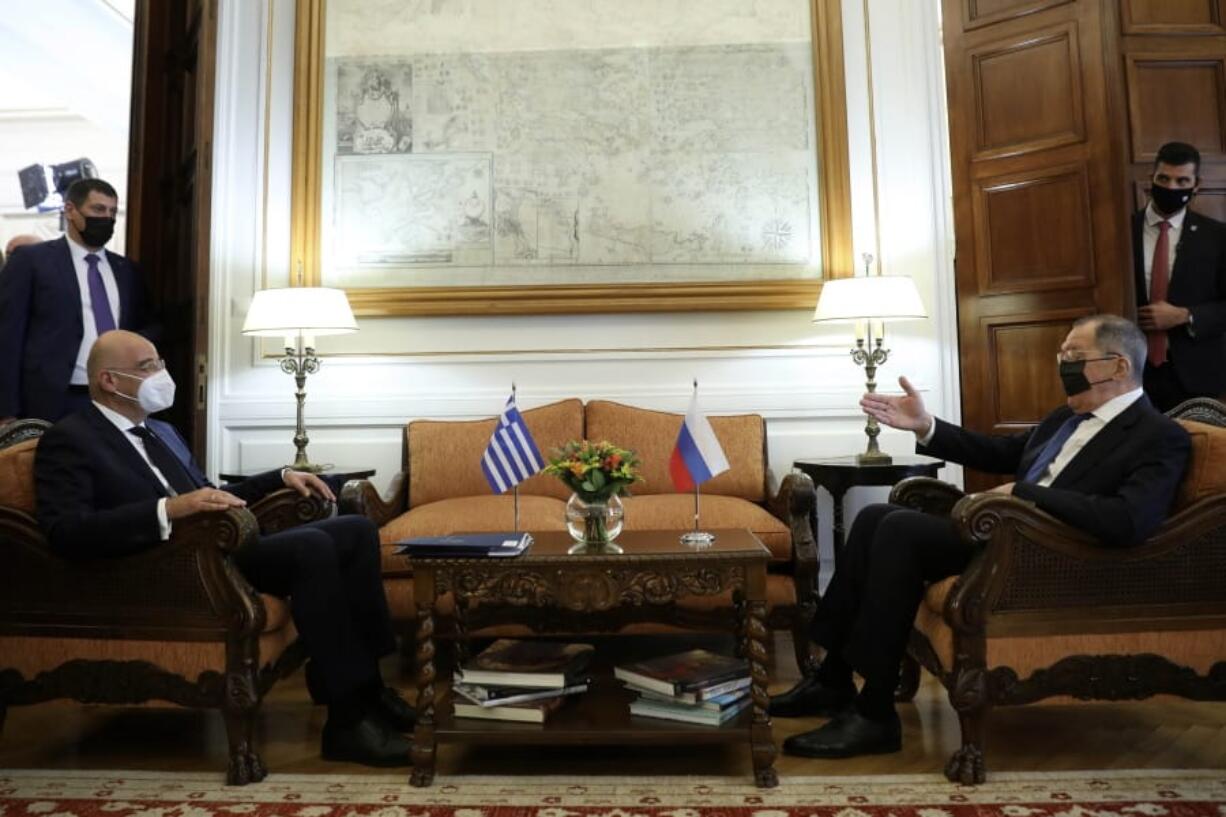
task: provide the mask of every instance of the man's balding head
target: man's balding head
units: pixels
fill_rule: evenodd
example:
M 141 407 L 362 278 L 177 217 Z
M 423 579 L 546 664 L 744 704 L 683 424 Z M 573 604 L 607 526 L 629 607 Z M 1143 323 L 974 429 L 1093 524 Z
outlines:
M 158 359 L 157 348 L 143 336 L 124 330 L 113 330 L 101 334 L 91 349 L 87 361 L 87 371 L 91 397 L 101 402 L 110 397 L 116 387 L 106 388 L 112 378 L 108 370 L 129 370 L 138 369 Z

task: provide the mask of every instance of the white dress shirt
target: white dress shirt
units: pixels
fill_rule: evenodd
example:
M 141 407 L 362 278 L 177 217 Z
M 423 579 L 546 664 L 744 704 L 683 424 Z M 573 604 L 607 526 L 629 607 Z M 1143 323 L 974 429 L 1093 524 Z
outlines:
M 1093 438 L 1102 429 L 1143 395 L 1143 388 L 1137 388 L 1109 400 L 1092 412 L 1089 418 L 1081 422 L 1064 444 L 1044 473 L 1034 484 L 1040 486 L 1050 486 L 1065 467 Z M 922 436 L 917 433 L 917 440 L 922 445 L 927 446 L 935 435 L 936 423 L 935 417 L 932 425 Z
M 149 457 L 143 439 L 134 434 L 129 433 L 128 429 L 145 423 L 136 424 L 126 417 L 110 408 L 93 400 L 93 405 L 114 425 L 135 449 L 167 491 L 172 496 L 178 495 L 166 478 Z M 167 500 L 164 496 L 157 502 L 157 516 L 159 528 L 160 540 L 165 541 L 169 538 L 171 530 L 171 524 L 167 516 L 166 505 Z
M 120 326 L 120 308 L 118 287 L 104 249 L 90 250 L 74 241 L 71 237 L 66 237 L 70 251 L 80 291 L 82 314 L 83 335 L 70 383 L 74 385 L 89 385 L 86 364 L 89 352 L 97 338 L 98 334 L 94 317 L 88 281 L 88 264 L 85 257 L 91 253 L 99 256 L 98 267 L 116 327 Z
M 1154 252 L 1160 233 L 1159 225 L 1164 219 L 1171 224 L 1168 230 L 1168 277 L 1173 274 L 1177 249 L 1187 211 L 1186 207 L 1175 214 L 1164 218 L 1155 211 L 1152 202 L 1145 209 L 1142 231 L 1145 290 L 1147 299 L 1151 291 L 1152 269 Z

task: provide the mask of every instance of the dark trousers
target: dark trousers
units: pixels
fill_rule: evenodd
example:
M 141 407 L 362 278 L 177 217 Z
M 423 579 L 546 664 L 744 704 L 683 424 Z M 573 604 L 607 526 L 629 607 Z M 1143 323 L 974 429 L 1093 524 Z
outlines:
M 887 504 L 873 504 L 860 511 L 851 528 L 838 567 L 822 599 L 813 626 L 815 641 L 832 653 L 842 656 L 869 684 L 892 690 L 896 686 L 902 661 L 919 604 L 927 584 L 963 571 L 976 551 L 960 539 L 951 520 Z
M 378 658 L 394 651 L 395 642 L 381 576 L 377 526 L 362 516 L 340 516 L 259 538 L 253 546 L 237 553 L 235 560 L 239 569 L 257 591 L 290 599 L 293 620 L 309 656 L 314 677 L 320 682 L 325 703 L 336 703 L 363 691 L 379 681 Z
M 1178 379 L 1174 366 L 1170 361 L 1156 368 L 1147 362 L 1143 372 L 1143 389 L 1158 411 L 1167 412 L 1181 403 L 1198 395 L 1186 391 Z

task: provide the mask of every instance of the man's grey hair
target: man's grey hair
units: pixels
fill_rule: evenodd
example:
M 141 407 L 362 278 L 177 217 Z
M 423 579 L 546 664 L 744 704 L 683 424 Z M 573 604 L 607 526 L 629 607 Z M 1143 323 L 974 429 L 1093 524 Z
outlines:
M 1094 328 L 1095 343 L 1102 352 L 1118 354 L 1128 359 L 1130 363 L 1132 381 L 1137 384 L 1141 383 L 1148 352 L 1147 339 L 1144 333 L 1132 322 L 1120 316 L 1109 314 L 1098 314 L 1080 318 L 1075 322 L 1074 327 L 1090 325 Z

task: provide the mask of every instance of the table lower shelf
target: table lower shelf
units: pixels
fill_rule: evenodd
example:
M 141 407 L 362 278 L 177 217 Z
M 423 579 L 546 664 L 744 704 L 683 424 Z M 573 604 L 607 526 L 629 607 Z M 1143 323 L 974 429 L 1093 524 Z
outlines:
M 637 697 L 609 675 L 595 675 L 590 690 L 574 696 L 542 723 L 528 723 L 460 717 L 441 713 L 442 706 L 436 708 L 434 736 L 439 743 L 566 745 L 592 744 L 605 745 L 640 745 L 665 743 L 694 744 L 745 743 L 753 719 L 752 704 L 719 727 L 631 715 L 628 704 Z

